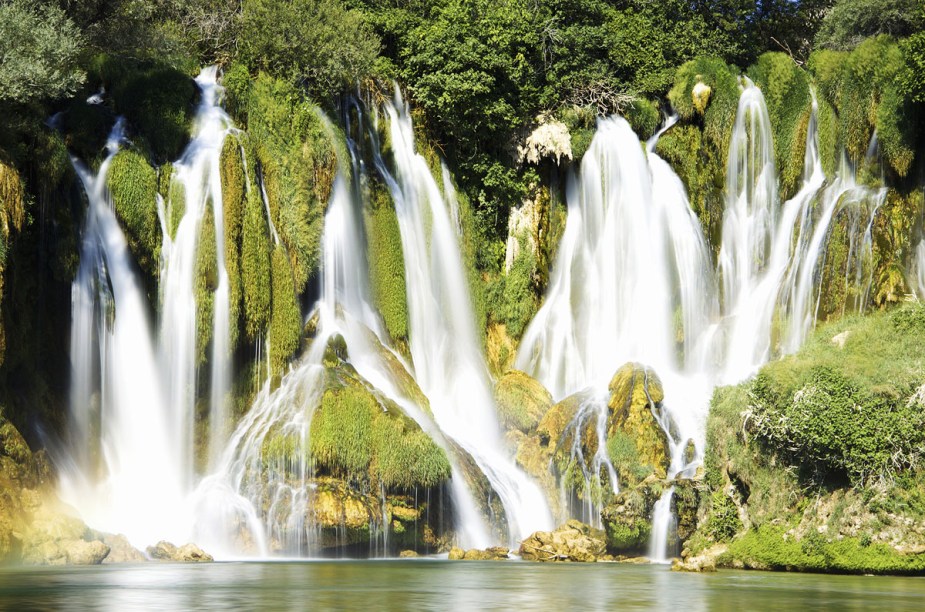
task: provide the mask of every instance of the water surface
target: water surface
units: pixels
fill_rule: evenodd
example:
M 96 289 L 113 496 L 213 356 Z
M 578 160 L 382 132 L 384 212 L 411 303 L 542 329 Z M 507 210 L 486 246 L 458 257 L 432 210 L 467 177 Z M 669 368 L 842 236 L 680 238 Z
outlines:
M 150 564 L 116 566 L 5 569 L 0 574 L 0 609 L 19 610 L 257 610 L 613 610 L 761 610 L 863 609 L 925 610 L 925 578 L 846 576 L 727 571 L 711 574 L 672 573 L 666 566 L 637 566 L 621 564 L 546 564 L 519 562 L 451 562 L 423 558 L 419 560 L 218 563 L 198 565 Z

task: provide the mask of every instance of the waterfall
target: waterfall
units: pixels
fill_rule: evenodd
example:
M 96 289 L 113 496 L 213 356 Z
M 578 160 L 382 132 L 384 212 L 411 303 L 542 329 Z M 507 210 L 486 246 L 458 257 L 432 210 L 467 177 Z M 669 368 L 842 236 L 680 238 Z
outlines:
M 182 201 L 156 201 L 162 235 L 159 295 L 161 306 L 159 331 L 156 335 L 149 320 L 150 308 L 132 256 L 116 218 L 106 184 L 109 166 L 124 138 L 121 119 L 109 137 L 108 154 L 95 177 L 78 160 L 73 160 L 90 202 L 82 236 L 79 271 L 73 285 L 71 359 L 74 368 L 71 395 L 71 445 L 62 459 L 61 497 L 76 507 L 90 526 L 124 534 L 139 548 L 165 538 L 182 541 L 189 537 L 190 518 L 186 499 L 194 484 L 194 438 L 197 338 L 195 278 L 202 220 L 208 208 L 214 214 L 218 284 L 214 296 L 211 371 L 211 448 L 224 447 L 225 397 L 229 387 L 230 344 L 228 279 L 224 261 L 224 227 L 219 166 L 220 149 L 231 122 L 218 105 L 217 69 L 207 68 L 195 79 L 202 95 L 190 144 L 176 165 L 173 180 L 182 187 Z M 182 210 L 175 236 L 169 230 Z
M 108 169 L 124 138 L 122 120 L 118 120 L 109 138 L 106 157 L 95 176 L 79 160 L 72 160 L 89 202 L 81 237 L 80 264 L 72 289 L 72 336 L 71 445 L 67 456 L 61 460 L 60 491 L 62 499 L 75 507 L 90 526 L 124 534 L 138 547 L 165 537 L 183 537 L 183 464 L 176 452 L 167 398 L 163 395 L 149 317 L 149 307 L 126 240 L 116 218 L 106 184 Z
M 193 423 L 195 411 L 197 359 L 197 307 L 195 286 L 196 266 L 203 221 L 208 210 L 212 212 L 217 260 L 217 287 L 213 295 L 210 418 L 209 456 L 213 462 L 223 447 L 227 424 L 226 396 L 229 386 L 230 341 L 229 302 L 229 282 L 225 265 L 224 222 L 220 172 L 220 158 L 223 142 L 231 127 L 231 120 L 217 103 L 221 90 L 216 81 L 218 71 L 214 67 L 204 69 L 195 80 L 201 91 L 201 100 L 195 123 L 194 137 L 176 165 L 171 180 L 181 187 L 178 197 L 183 201 L 168 201 L 168 218 L 182 211 L 175 235 L 170 236 L 170 223 L 165 223 L 161 270 L 162 315 L 160 329 L 160 351 L 177 427 L 178 451 L 187 470 L 184 480 L 188 489 L 193 483 Z
M 436 421 L 442 432 L 468 452 L 485 474 L 503 504 L 511 544 L 526 538 L 533 531 L 552 528 L 552 518 L 542 491 L 515 464 L 503 447 L 489 376 L 479 343 L 455 224 L 451 217 L 451 206 L 432 174 L 425 159 L 415 151 L 413 128 L 408 108 L 397 89 L 394 103 L 386 103 L 395 169 L 394 177 L 379 157 L 377 165 L 391 192 L 397 213 L 405 264 L 410 330 L 409 341 L 416 380 L 430 401 Z
M 915 266 L 917 286 L 916 290 L 920 300 L 925 299 L 925 240 L 920 240 L 916 248 L 915 261 Z
M 653 531 L 650 539 L 649 558 L 655 563 L 664 563 L 669 561 L 667 551 L 672 532 L 676 527 L 676 520 L 671 510 L 671 504 L 674 493 L 674 486 L 667 489 L 656 503 L 653 510 Z

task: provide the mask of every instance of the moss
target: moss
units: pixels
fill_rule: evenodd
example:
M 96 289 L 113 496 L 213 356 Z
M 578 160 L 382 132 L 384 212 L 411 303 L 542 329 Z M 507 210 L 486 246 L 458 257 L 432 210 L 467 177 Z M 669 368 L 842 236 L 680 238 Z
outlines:
M 270 363 L 273 374 L 280 374 L 289 358 L 294 354 L 300 343 L 302 327 L 302 319 L 295 292 L 290 262 L 283 247 L 279 245 L 273 250 L 271 267 L 272 283 L 272 308 L 269 326 L 270 348 Z
M 608 522 L 606 526 L 607 540 L 608 549 L 617 552 L 636 552 L 644 550 L 649 540 L 651 532 L 651 524 L 649 521 L 639 520 L 629 525 L 612 522 Z
M 624 116 L 641 140 L 646 140 L 654 134 L 661 121 L 661 114 L 656 103 L 645 98 L 637 97 L 632 102 L 624 113 Z
M 271 284 L 270 259 L 269 251 L 270 239 L 263 203 L 257 190 L 250 190 L 245 205 L 241 244 L 241 272 L 244 321 L 244 327 L 248 341 L 253 342 L 262 336 L 267 326 L 270 316 Z
M 735 504 L 728 494 L 718 489 L 712 493 L 710 512 L 706 527 L 706 531 L 714 541 L 723 542 L 732 539 L 743 527 Z
M 650 475 L 654 473 L 654 466 L 642 462 L 634 439 L 620 430 L 607 439 L 607 450 L 608 456 L 617 473 L 621 487 L 631 486 L 640 482 Z
M 725 166 L 724 153 L 718 149 L 712 141 L 703 137 L 702 133 L 695 125 L 677 125 L 660 137 L 656 146 L 656 153 L 671 165 L 686 187 L 692 210 L 697 214 L 709 243 L 718 250 L 720 243 L 724 210 Z
M 400 231 L 396 214 L 385 189 L 377 184 L 373 188 L 372 204 L 365 211 L 371 286 L 375 302 L 382 316 L 389 335 L 395 340 L 408 340 L 408 310 L 405 279 L 404 263 Z
M 84 98 L 77 97 L 65 109 L 61 128 L 64 134 L 66 146 L 78 157 L 86 162 L 90 167 L 96 167 L 102 159 L 104 150 L 108 136 L 115 121 L 115 115 L 110 109 L 100 105 L 91 105 L 86 103 Z
M 232 349 L 237 345 L 242 296 L 241 265 L 241 246 L 244 212 L 247 200 L 247 181 L 242 154 L 242 148 L 237 136 L 231 135 L 225 138 L 220 159 L 220 170 L 222 189 L 225 251 L 224 255 L 229 284 L 230 345 Z
M 214 294 L 218 285 L 217 253 L 215 235 L 215 221 L 211 206 L 208 202 L 201 221 L 198 245 L 196 256 L 195 289 L 197 313 L 197 350 L 198 358 L 197 363 L 202 364 L 207 360 L 207 349 L 213 335 Z
M 551 394 L 537 381 L 524 372 L 513 370 L 506 373 L 498 382 L 495 387 L 494 394 L 500 419 L 503 426 L 517 429 L 525 433 L 535 430 L 540 420 L 553 405 Z
M 431 488 L 445 482 L 450 476 L 450 466 L 445 454 L 417 425 L 392 404 L 383 405 L 356 381 L 349 381 L 342 386 L 331 388 L 326 391 L 312 421 L 310 437 L 312 454 L 318 466 L 353 482 L 379 483 L 390 489 L 412 490 L 416 487 Z
M 890 85 L 885 88 L 877 108 L 876 123 L 881 150 L 886 161 L 900 177 L 905 177 L 912 167 L 921 133 L 921 105 L 915 105 L 903 96 L 896 85 Z
M 820 98 L 816 101 L 818 106 L 817 117 L 817 132 L 820 158 L 823 170 L 826 176 L 831 177 L 835 176 L 838 165 L 840 150 L 838 126 L 838 118 L 831 104 L 825 99 Z
M 693 90 L 698 83 L 702 83 L 710 87 L 712 91 L 706 110 L 702 115 L 705 136 L 721 151 L 727 151 L 735 119 L 739 96 L 738 70 L 717 58 L 703 57 L 685 63 L 677 71 L 674 84 L 667 96 L 673 107 L 684 120 L 695 121 L 698 115 L 693 94 Z
M 525 237 L 520 236 L 520 248 L 511 268 L 505 275 L 498 274 L 487 287 L 488 315 L 491 321 L 505 325 L 508 334 L 515 340 L 520 338 L 526 329 L 539 307 L 539 299 L 537 295 L 537 259 L 531 246 Z
M 641 463 L 653 466 L 658 476 L 664 479 L 669 461 L 667 435 L 658 423 L 653 412 L 664 398 L 661 383 L 653 370 L 629 362 L 617 370 L 610 383 L 609 388 L 611 394 L 608 404 L 611 412 L 608 421 L 608 438 L 619 432 L 629 436 L 634 440 Z
M 139 152 L 128 150 L 121 150 L 112 160 L 107 178 L 107 183 L 112 199 L 115 212 L 126 232 L 129 246 L 139 265 L 151 278 L 156 277 L 158 271 L 161 243 L 159 222 L 157 214 L 157 173 Z
M 339 135 L 326 121 L 318 109 L 308 102 L 294 86 L 262 74 L 251 84 L 248 107 L 248 130 L 255 143 L 257 155 L 261 165 L 273 223 L 285 245 L 291 260 L 296 292 L 301 294 L 309 278 L 318 270 L 325 208 L 332 190 L 338 162 L 338 148 L 335 141 Z
M 783 53 L 771 52 L 762 55 L 748 71 L 749 76 L 762 91 L 766 102 L 772 129 L 778 170 L 781 198 L 788 199 L 799 189 L 802 175 L 807 129 L 811 111 L 811 97 L 808 74 L 794 63 L 790 56 Z
M 570 132 L 573 163 L 577 165 L 590 146 L 596 130 L 596 113 L 587 107 L 572 107 L 563 110 L 560 114 L 560 119 L 568 128 Z
M 739 562 L 757 569 L 859 574 L 920 574 L 925 572 L 925 554 L 900 554 L 889 547 L 881 544 L 870 544 L 865 540 L 850 537 L 831 540 L 816 532 L 799 540 L 785 533 L 782 528 L 770 526 L 750 531 L 730 544 L 726 553 L 720 557 L 720 562 L 725 565 Z
M 193 81 L 188 74 L 168 66 L 104 54 L 94 57 L 89 64 L 87 73 L 104 84 L 112 99 L 116 113 L 124 115 L 137 132 L 136 144 L 149 149 L 154 159 L 160 162 L 178 158 L 189 139 L 197 90 Z

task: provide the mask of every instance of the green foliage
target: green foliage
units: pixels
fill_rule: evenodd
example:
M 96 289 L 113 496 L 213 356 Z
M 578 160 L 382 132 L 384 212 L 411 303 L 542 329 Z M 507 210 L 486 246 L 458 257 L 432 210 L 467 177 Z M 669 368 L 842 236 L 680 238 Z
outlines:
M 901 554 L 884 544 L 872 544 L 859 538 L 848 537 L 830 541 L 817 532 L 798 540 L 779 527 L 768 525 L 747 532 L 744 536 L 731 542 L 726 553 L 720 558 L 720 562 L 728 565 L 735 561 L 754 568 L 795 571 L 805 571 L 858 574 L 918 574 L 925 571 L 925 554 Z
M 107 177 L 107 186 L 111 194 L 114 209 L 126 233 L 130 248 L 140 267 L 152 278 L 157 276 L 161 246 L 160 228 L 157 213 L 157 174 L 140 153 L 129 149 L 121 150 L 112 160 Z
M 645 140 L 653 135 L 661 122 L 661 114 L 656 103 L 644 98 L 635 98 L 623 114 L 641 140 Z
M 218 269 L 215 230 L 215 218 L 211 206 L 207 203 L 205 211 L 200 222 L 198 247 L 196 254 L 196 267 L 194 284 L 197 312 L 196 322 L 197 328 L 197 362 L 200 365 L 206 362 L 207 356 L 207 348 L 212 339 L 214 311 L 214 294 L 218 286 Z
M 408 309 L 406 291 L 404 263 L 400 231 L 396 214 L 385 189 L 378 184 L 373 187 L 373 194 L 370 207 L 365 211 L 371 286 L 375 301 L 390 336 L 397 340 L 408 339 Z
M 417 487 L 436 487 L 450 478 L 450 466 L 445 454 L 412 420 L 400 413 L 394 405 L 381 405 L 370 392 L 362 388 L 358 382 L 348 382 L 344 386 L 329 389 L 325 392 L 312 420 L 310 435 L 311 453 L 318 466 L 352 482 L 380 483 L 389 488 L 411 490 Z
M 721 490 L 712 492 L 710 513 L 706 527 L 707 533 L 712 537 L 714 541 L 721 542 L 730 540 L 738 533 L 742 526 L 735 504 L 731 498 Z
M 187 73 L 163 64 L 143 62 L 111 55 L 102 54 L 93 58 L 89 70 L 92 78 L 101 82 L 112 97 L 116 113 L 124 115 L 136 130 L 141 141 L 135 143 L 148 148 L 156 161 L 162 162 L 178 158 L 186 145 L 192 125 L 194 106 L 197 90 L 193 81 Z
M 338 161 L 337 136 L 314 106 L 293 86 L 262 73 L 252 84 L 248 104 L 248 133 L 254 144 L 262 172 L 273 224 L 285 245 L 292 264 L 296 292 L 301 294 L 308 280 L 318 270 L 324 213 L 332 189 Z
M 13 0 L 0 4 L 0 99 L 0 103 L 13 102 L 22 104 L 47 98 L 56 99 L 74 94 L 85 80 L 85 76 L 78 66 L 78 58 L 84 43 L 83 33 L 59 8 L 25 0 Z
M 606 522 L 607 545 L 609 550 L 618 552 L 637 551 L 644 550 L 649 540 L 651 532 L 651 522 L 644 520 L 637 520 L 629 524 L 610 522 Z
M 270 259 L 270 238 L 263 203 L 257 190 L 251 190 L 246 198 L 241 244 L 241 273 L 244 321 L 244 327 L 248 341 L 253 342 L 260 338 L 266 329 L 270 316 L 271 282 Z
M 761 440 L 775 451 L 806 470 L 814 480 L 845 476 L 858 485 L 889 478 L 920 466 L 925 445 L 925 412 L 917 393 L 925 374 L 925 357 L 916 349 L 925 339 L 925 306 L 911 305 L 889 314 L 876 314 L 830 326 L 814 336 L 798 354 L 770 364 L 762 370 L 749 387 L 749 404 L 753 414 L 750 423 Z M 834 350 L 829 342 L 837 332 L 850 331 L 843 350 Z
M 898 76 L 899 86 L 902 93 L 915 103 L 925 103 L 925 31 L 921 31 L 900 42 L 901 50 L 906 63 Z
M 727 151 L 734 123 L 740 92 L 738 84 L 738 70 L 718 58 L 702 57 L 683 64 L 677 71 L 674 84 L 668 94 L 672 106 L 684 120 L 695 120 L 700 113 L 695 105 L 693 91 L 697 83 L 703 83 L 711 89 L 710 99 L 703 113 L 704 134 L 721 152 Z
M 535 291 L 536 257 L 531 247 L 526 239 L 520 238 L 520 251 L 515 259 L 511 268 L 506 274 L 498 276 L 488 289 L 489 317 L 493 322 L 505 324 L 510 337 L 516 339 L 521 337 L 539 307 L 539 301 Z
M 764 53 L 748 71 L 749 76 L 762 91 L 766 102 L 772 128 L 775 152 L 778 167 L 779 189 L 782 198 L 788 199 L 800 188 L 805 154 L 806 136 L 811 113 L 811 99 L 809 76 L 806 71 L 797 66 L 789 56 L 783 53 Z
M 290 262 L 283 247 L 277 244 L 272 253 L 271 265 L 272 291 L 272 307 L 269 328 L 270 360 L 271 370 L 274 375 L 282 373 L 283 367 L 298 348 L 301 340 L 302 318 L 295 291 Z
M 842 50 L 851 50 L 867 38 L 883 34 L 899 37 L 906 36 L 925 28 L 925 13 L 920 0 L 837 0 L 827 13 L 816 36 L 815 42 L 817 47 Z
M 370 73 L 379 48 L 379 41 L 369 27 L 357 13 L 344 9 L 340 2 L 333 0 L 243 0 L 241 17 L 240 58 L 254 72 L 262 70 L 301 85 L 320 98 L 326 98 L 352 86 Z
M 912 167 L 921 128 L 921 107 L 902 93 L 911 89 L 909 62 L 915 62 L 914 54 L 904 55 L 904 48 L 889 36 L 883 35 L 866 40 L 849 53 L 822 51 L 814 53 L 809 64 L 819 84 L 819 92 L 838 114 L 839 139 L 853 160 L 863 159 L 874 131 L 876 128 L 885 162 L 901 177 L 906 176 Z

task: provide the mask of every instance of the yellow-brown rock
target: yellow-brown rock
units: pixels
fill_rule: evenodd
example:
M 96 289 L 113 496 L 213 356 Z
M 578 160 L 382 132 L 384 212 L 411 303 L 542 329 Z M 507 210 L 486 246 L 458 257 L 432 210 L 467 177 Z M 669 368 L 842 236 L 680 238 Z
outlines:
M 608 404 L 611 412 L 608 424 L 608 438 L 621 434 L 627 436 L 634 441 L 640 463 L 652 466 L 660 479 L 665 477 L 670 458 L 667 435 L 657 421 L 653 411 L 659 408 L 664 396 L 661 383 L 654 371 L 640 364 L 628 363 L 617 370 L 609 385 L 611 396 Z

